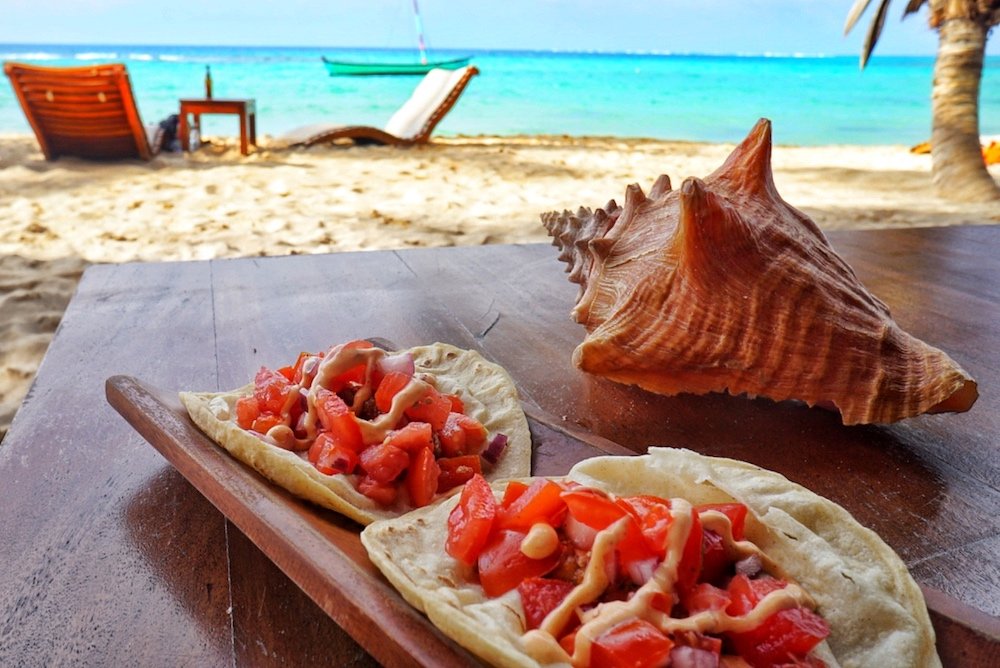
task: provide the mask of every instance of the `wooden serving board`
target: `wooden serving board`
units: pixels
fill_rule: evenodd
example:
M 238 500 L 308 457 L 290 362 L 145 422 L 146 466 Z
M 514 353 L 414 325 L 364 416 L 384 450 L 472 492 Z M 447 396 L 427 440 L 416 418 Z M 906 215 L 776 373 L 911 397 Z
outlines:
M 204 435 L 189 419 L 175 392 L 166 392 L 129 376 L 114 376 L 105 383 L 108 402 L 159 452 L 326 613 L 380 662 L 387 665 L 439 667 L 481 665 L 471 654 L 446 637 L 400 597 L 369 560 L 359 538 L 360 525 L 327 510 L 302 502 L 233 458 Z M 993 667 L 1000 644 L 1000 622 L 936 590 L 923 587 L 938 637 L 938 647 L 946 666 Z M 557 418 L 525 404 L 533 442 L 532 472 L 536 475 L 562 475 L 583 458 L 602 455 L 632 455 L 636 453 L 606 439 L 562 426 Z
M 235 459 L 205 436 L 190 420 L 176 393 L 158 389 L 129 376 L 114 376 L 105 383 L 108 402 L 198 490 L 337 623 L 383 664 L 397 666 L 458 667 L 477 663 L 476 659 L 441 633 L 420 613 L 408 606 L 368 559 L 359 537 L 361 526 L 331 511 L 301 501 Z M 575 461 L 600 454 L 635 454 L 611 442 L 596 437 L 585 440 L 555 426 L 553 420 L 535 410 L 528 414 L 534 448 L 532 470 L 539 475 L 564 475 Z

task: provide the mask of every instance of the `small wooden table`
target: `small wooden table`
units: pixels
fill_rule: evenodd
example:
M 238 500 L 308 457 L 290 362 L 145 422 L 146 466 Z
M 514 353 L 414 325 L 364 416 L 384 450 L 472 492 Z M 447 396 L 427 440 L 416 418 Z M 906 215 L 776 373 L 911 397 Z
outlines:
M 240 124 L 240 150 L 243 155 L 248 155 L 250 145 L 256 146 L 256 115 L 254 99 L 180 99 L 179 135 L 183 151 L 190 151 L 189 133 L 191 127 L 198 128 L 200 134 L 200 115 L 205 114 L 234 114 L 239 116 Z M 189 126 L 188 119 L 189 114 L 194 116 L 193 124 Z
M 325 665 L 466 667 L 476 663 L 401 599 L 368 561 L 352 522 L 274 491 L 243 496 L 274 532 L 294 520 L 302 549 L 280 549 L 278 540 L 216 498 L 208 498 L 105 401 L 105 379 L 127 373 L 159 388 L 172 402 L 181 388 L 212 390 L 242 386 L 262 364 L 276 365 L 300 352 L 359 337 L 382 336 L 406 347 L 437 340 L 477 349 L 509 370 L 527 407 L 556 417 L 555 429 L 533 420 L 536 473 L 562 473 L 586 452 L 558 429 L 585 430 L 639 453 L 651 444 L 687 447 L 706 454 L 734 457 L 776 470 L 841 504 L 896 549 L 926 592 L 945 666 L 995 667 L 1000 640 L 1000 305 L 1000 225 L 830 233 L 831 242 L 907 331 L 946 350 L 979 381 L 981 399 L 967 414 L 924 416 L 893 425 L 844 427 L 832 412 L 721 395 L 660 397 L 582 374 L 569 359 L 585 332 L 568 315 L 577 293 L 550 245 L 507 245 L 186 262 L 95 265 L 87 270 L 0 451 L 0 565 L 0 665 Z M 312 586 L 316 572 L 336 574 L 343 587 L 321 591 Z M 169 428 L 193 429 L 184 414 L 161 414 Z M 129 388 L 109 382 L 108 396 L 115 401 Z M 217 461 L 243 472 L 216 448 Z

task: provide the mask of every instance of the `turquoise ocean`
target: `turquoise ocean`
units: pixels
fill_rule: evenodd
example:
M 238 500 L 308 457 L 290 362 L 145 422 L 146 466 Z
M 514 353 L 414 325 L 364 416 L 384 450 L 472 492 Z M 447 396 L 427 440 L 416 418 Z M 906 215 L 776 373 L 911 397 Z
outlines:
M 443 59 L 469 55 L 481 72 L 436 132 L 442 135 L 568 134 L 732 142 L 740 139 L 760 116 L 773 119 L 775 141 L 782 144 L 914 144 L 929 138 L 933 57 L 875 56 L 863 73 L 856 57 L 578 53 L 437 50 L 431 57 Z M 373 61 L 414 59 L 411 51 L 280 47 L 0 45 L 0 59 L 64 66 L 113 61 L 127 64 L 143 122 L 156 122 L 178 111 L 178 98 L 203 96 L 205 67 L 211 67 L 215 98 L 256 98 L 259 134 L 278 135 L 298 125 L 320 122 L 383 125 L 416 85 L 416 77 L 329 77 L 320 56 Z M 982 135 L 1000 135 L 1000 57 L 987 57 L 982 84 L 980 118 Z M 0 84 L 0 133 L 27 133 L 31 131 L 8 84 Z M 232 117 L 212 116 L 204 118 L 204 134 L 235 135 Z

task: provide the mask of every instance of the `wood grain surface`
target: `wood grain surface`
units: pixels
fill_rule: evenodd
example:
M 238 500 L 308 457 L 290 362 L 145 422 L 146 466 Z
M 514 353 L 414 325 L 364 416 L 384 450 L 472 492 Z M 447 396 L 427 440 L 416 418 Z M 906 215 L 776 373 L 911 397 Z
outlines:
M 968 414 L 924 416 L 891 426 L 843 427 L 834 414 L 797 405 L 719 395 L 660 397 L 584 375 L 572 367 L 569 356 L 584 332 L 567 317 L 576 295 L 552 249 L 544 244 L 92 267 L 88 270 L 0 452 L 0 610 L 0 665 L 300 665 L 323 660 L 339 665 L 424 663 L 422 651 L 357 620 L 353 613 L 402 615 L 423 633 L 424 618 L 383 601 L 353 600 L 358 581 L 372 575 L 370 567 L 327 564 L 345 585 L 338 599 L 312 602 L 300 592 L 307 559 L 277 569 L 267 551 L 273 536 L 231 524 L 184 473 L 173 467 L 104 400 L 104 381 L 115 374 L 138 377 L 166 391 L 226 389 L 243 385 L 261 365 L 283 365 L 301 350 L 319 350 L 344 339 L 380 335 L 406 346 L 439 340 L 479 350 L 511 371 L 530 410 L 549 417 L 535 423 L 539 462 L 566 467 L 582 455 L 559 430 L 588 432 L 639 453 L 650 445 L 672 445 L 751 461 L 784 474 L 843 505 L 897 550 L 928 594 L 946 665 L 990 666 L 1000 640 L 1000 406 L 995 389 L 1000 381 L 1000 227 L 983 227 L 831 233 L 830 240 L 907 331 L 947 351 L 979 381 L 981 398 Z M 356 535 L 356 525 L 311 509 L 313 540 Z M 441 640 L 443 661 L 463 662 L 463 652 Z M 267 523 L 280 527 L 284 517 L 278 512 Z

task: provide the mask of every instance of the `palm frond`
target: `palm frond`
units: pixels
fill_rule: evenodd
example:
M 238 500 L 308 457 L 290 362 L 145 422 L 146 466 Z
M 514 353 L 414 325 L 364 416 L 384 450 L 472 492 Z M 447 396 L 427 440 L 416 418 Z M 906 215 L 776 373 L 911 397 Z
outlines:
M 881 0 L 873 20 L 869 28 L 863 48 L 860 65 L 862 69 L 865 67 L 870 56 L 873 51 L 884 26 L 888 8 L 891 0 Z
M 904 10 L 902 17 L 905 19 L 909 15 L 917 12 L 929 0 L 909 0 Z
M 871 1 L 872 0 L 856 0 L 849 11 L 844 28 L 844 34 L 847 35 L 867 8 Z

